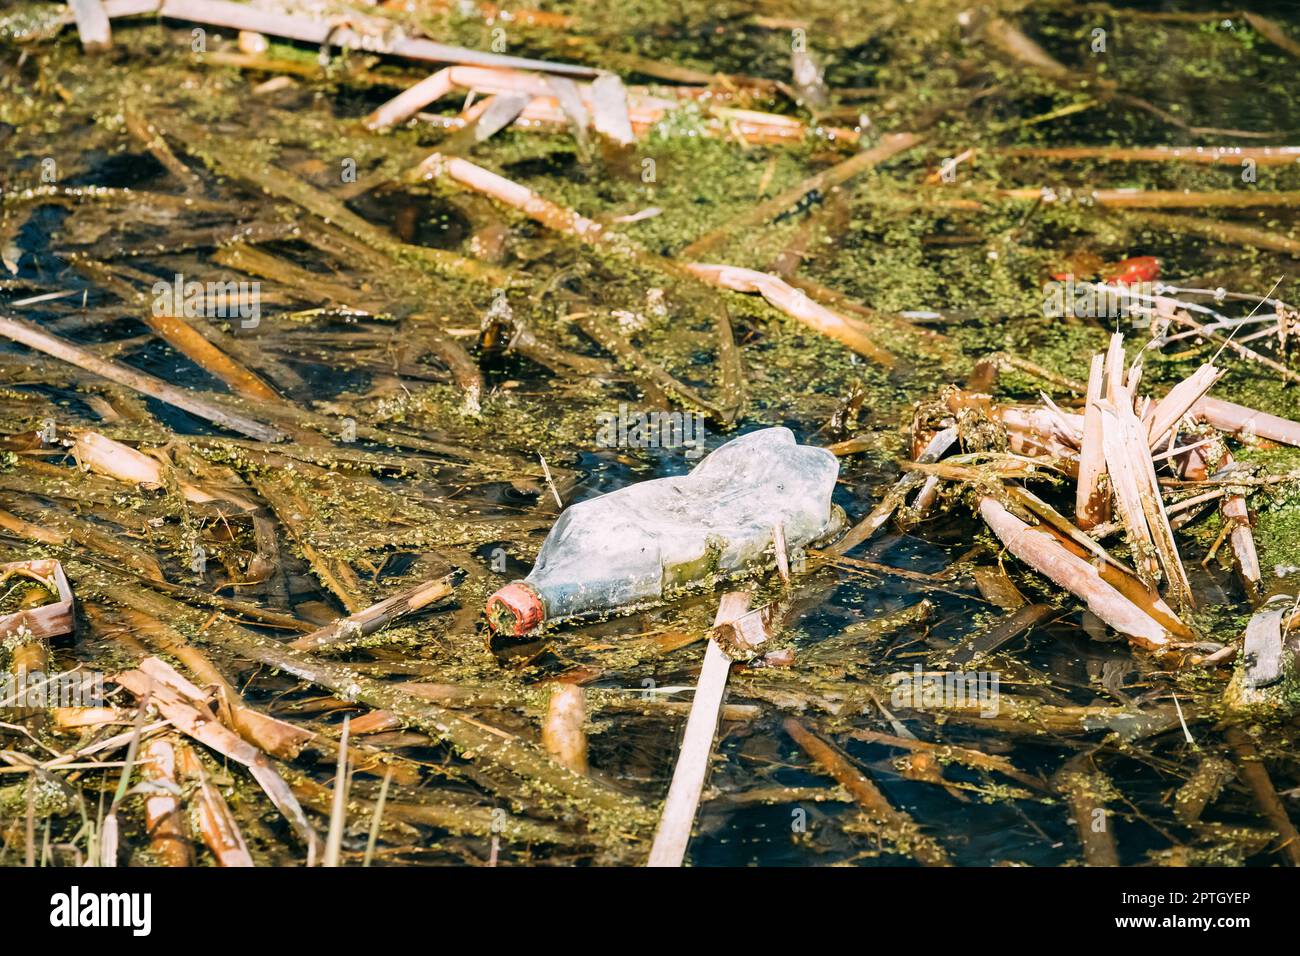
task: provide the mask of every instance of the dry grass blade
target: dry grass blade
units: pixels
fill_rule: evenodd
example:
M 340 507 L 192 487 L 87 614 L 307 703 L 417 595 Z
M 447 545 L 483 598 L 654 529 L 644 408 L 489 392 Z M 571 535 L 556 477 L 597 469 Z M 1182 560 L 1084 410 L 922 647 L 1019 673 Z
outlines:
M 363 860 L 363 867 L 368 867 L 372 862 L 383 818 L 384 811 L 393 775 L 391 766 L 386 772 L 376 801 L 373 809 L 372 818 L 365 854 Z

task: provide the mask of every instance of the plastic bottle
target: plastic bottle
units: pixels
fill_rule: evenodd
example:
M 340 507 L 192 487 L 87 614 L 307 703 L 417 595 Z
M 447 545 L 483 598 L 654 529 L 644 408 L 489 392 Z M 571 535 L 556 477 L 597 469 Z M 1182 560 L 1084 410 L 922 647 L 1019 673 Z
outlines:
M 798 444 L 789 428 L 775 427 L 749 433 L 724 444 L 703 459 L 688 475 L 645 481 L 571 506 L 560 516 L 541 548 L 531 574 L 498 590 L 487 601 L 488 624 L 495 632 L 522 636 L 544 623 L 585 614 L 654 604 L 692 586 L 710 586 L 717 578 L 732 576 L 774 560 L 774 535 L 779 524 L 789 552 L 834 538 L 845 526 L 844 512 L 830 500 L 838 472 L 838 460 L 827 449 Z

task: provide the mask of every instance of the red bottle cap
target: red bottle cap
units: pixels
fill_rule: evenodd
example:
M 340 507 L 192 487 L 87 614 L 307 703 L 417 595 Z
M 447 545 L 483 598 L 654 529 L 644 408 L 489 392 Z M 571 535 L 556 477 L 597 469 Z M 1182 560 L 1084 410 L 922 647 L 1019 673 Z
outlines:
M 504 633 L 516 636 L 524 635 L 539 625 L 545 617 L 545 610 L 540 598 L 532 588 L 523 582 L 513 582 L 500 589 L 488 598 L 486 606 L 487 621 L 491 630 L 496 633 Z

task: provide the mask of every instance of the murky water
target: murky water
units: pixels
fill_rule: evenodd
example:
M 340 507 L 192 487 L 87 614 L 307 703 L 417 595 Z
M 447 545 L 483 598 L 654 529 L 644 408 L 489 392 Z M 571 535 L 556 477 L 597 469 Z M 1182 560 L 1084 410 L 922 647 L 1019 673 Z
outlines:
M 242 70 L 192 54 L 184 25 L 122 24 L 114 51 L 89 62 L 69 32 L 43 44 L 0 43 L 1 309 L 115 361 L 204 394 L 229 395 L 221 378 L 159 339 L 145 319 L 154 280 L 260 281 L 258 322 L 212 316 L 210 337 L 281 396 L 238 406 L 300 430 L 285 446 L 246 441 L 196 416 L 12 345 L 0 350 L 0 430 L 9 435 L 0 506 L 26 521 L 82 530 L 57 549 L 83 601 L 101 609 L 54 658 L 109 671 L 136 661 L 106 589 L 144 586 L 87 528 L 152 555 L 192 609 L 209 594 L 320 625 L 345 611 L 308 552 L 349 568 L 362 605 L 455 568 L 456 598 L 335 656 L 372 677 L 499 691 L 510 703 L 451 705 L 468 718 L 527 744 L 534 742 L 548 682 L 579 682 L 590 690 L 589 760 L 598 781 L 655 809 L 671 778 L 685 714 L 634 701 L 689 701 L 704 647 L 668 638 L 707 630 L 717 592 L 516 642 L 489 640 L 479 613 L 487 593 L 525 572 L 557 511 L 541 458 L 565 504 L 691 467 L 682 449 L 599 447 L 600 414 L 653 409 L 642 368 L 621 367 L 568 317 L 593 310 L 685 385 L 718 394 L 712 297 L 649 264 L 587 249 L 473 193 L 403 178 L 447 136 L 430 122 L 372 135 L 357 121 L 423 72 L 407 63 L 377 63 L 338 57 L 323 76 L 294 75 L 317 51 L 275 43 L 266 62 Z M 1039 286 L 1069 255 L 1158 256 L 1171 282 L 1262 294 L 1282 275 L 1278 297 L 1295 302 L 1292 257 L 1228 239 L 1186 234 L 1129 212 L 998 199 L 993 188 L 1300 189 L 1296 168 L 1260 166 L 1250 185 L 1235 166 L 1019 159 L 998 154 L 1006 146 L 1293 145 L 1300 130 L 1293 59 L 1244 21 L 1144 18 L 1171 5 L 1129 4 L 1130 16 L 1053 3 L 1016 19 L 1052 56 L 1170 115 L 1049 82 L 962 34 L 956 3 L 864 4 L 638 5 L 614 15 L 574 2 L 569 32 L 511 28 L 511 53 L 607 65 L 645 81 L 620 55 L 786 82 L 791 30 L 802 30 L 841 97 L 825 123 L 880 133 L 925 128 L 930 140 L 836 194 L 817 197 L 709 252 L 709 260 L 762 269 L 793 249 L 802 275 L 878 311 L 935 310 L 938 341 L 882 323 L 879 341 L 900 359 L 887 370 L 799 326 L 752 297 L 722 297 L 744 362 L 747 398 L 734 428 L 709 420 L 707 448 L 748 430 L 784 423 L 810 444 L 864 437 L 865 451 L 844 456 L 835 501 L 856 521 L 897 479 L 913 404 L 966 379 L 976 359 L 1006 349 L 1078 380 L 1110 331 L 1103 323 L 1043 318 Z M 1172 673 L 1084 619 L 1078 603 L 1005 556 L 955 488 L 928 520 L 881 531 L 852 555 L 913 576 L 822 566 L 810 569 L 778 640 L 797 651 L 791 668 L 735 667 L 727 702 L 756 708 L 723 722 L 689 860 L 696 865 L 912 864 L 785 732 L 791 715 L 831 742 L 958 864 L 1073 865 L 1083 854 L 1057 772 L 1081 767 L 1121 863 L 1281 863 L 1276 829 L 1238 772 L 1195 821 L 1175 817 L 1174 795 L 1209 757 L 1235 759 L 1218 722 L 1228 671 Z M 782 147 L 709 137 L 686 115 L 625 151 L 577 146 L 568 130 L 508 130 L 464 155 L 602 223 L 660 210 L 615 228 L 665 258 L 724 222 L 849 154 L 820 138 Z M 469 818 L 422 823 L 411 807 L 508 812 L 560 828 L 577 846 L 497 840 L 498 863 L 640 861 L 649 835 L 590 843 L 580 806 L 559 813 L 415 728 L 372 737 L 384 760 L 357 769 L 352 796 L 373 801 L 388 765 L 401 770 L 389 797 L 408 814 L 382 838 L 377 863 L 484 863 L 493 836 Z M 261 503 L 263 481 L 295 494 L 293 504 L 262 511 L 277 532 L 280 586 L 240 583 L 256 544 L 253 524 L 74 471 L 67 452 L 28 440 L 49 419 L 64 436 L 89 427 L 120 441 L 197 457 Z M 888 674 L 938 668 L 947 651 L 1003 614 L 972 585 L 970 570 L 999 568 L 1050 615 L 978 665 L 998 677 L 1003 709 L 989 716 L 891 703 Z M 368 709 L 245 660 L 178 619 L 253 705 L 327 736 Z M 1208 639 L 1236 640 L 1249 608 L 1228 564 L 1199 565 L 1221 528 L 1216 517 L 1179 533 Z M 302 846 L 244 777 L 223 782 L 256 859 L 300 862 Z M 1284 808 L 1297 814 L 1292 717 L 1247 726 Z M 1300 564 L 1287 489 L 1252 502 L 1264 567 Z M 1300 403 L 1268 369 L 1236 360 L 1215 393 L 1294 418 Z M 404 248 L 392 254 L 257 177 L 267 163 Z M 478 257 L 495 242 L 511 285 L 446 277 L 411 247 Z M 1139 735 L 1085 726 L 1081 708 L 1168 714 L 1176 698 L 1186 722 Z M 953 190 L 987 202 L 978 214 L 947 208 L 918 184 L 966 148 L 978 150 Z M 150 120 L 197 182 L 191 189 L 124 127 L 124 107 Z M 907 760 L 907 736 L 1009 762 L 1019 780 L 948 752 L 927 770 Z M 1294 206 L 1209 213 L 1285 237 L 1295 228 Z M 1148 360 L 1144 385 L 1164 390 L 1194 369 L 1205 355 Z M 481 335 L 503 294 L 513 324 L 541 344 L 532 350 Z M 483 47 L 491 27 L 479 18 L 432 14 L 453 41 Z M 148 860 L 138 799 L 123 812 L 123 852 Z M 1001 399 L 1034 401 L 1043 382 L 1010 372 L 997 385 Z M 90 813 L 118 781 L 111 771 L 74 782 Z M 0 533 L 4 561 L 48 553 L 10 529 Z M 354 807 L 344 854 L 359 863 L 369 819 Z M 481 413 L 468 413 L 460 356 L 481 374 Z M 328 787 L 333 763 L 309 752 L 292 769 Z M 784 95 L 760 93 L 752 108 L 809 118 Z M 828 424 L 856 386 L 866 397 L 851 427 Z M 1300 39 L 1292 4 L 1256 6 Z M 72 812 L 50 817 L 55 843 L 81 826 Z M 38 734 L 67 751 L 80 739 L 40 724 Z M 758 579 L 754 604 L 781 596 L 775 580 Z M 212 560 L 199 572 L 189 562 L 194 533 Z M 876 634 L 870 624 L 912 610 L 912 620 Z M 1068 513 L 1073 488 L 1039 492 Z M 267 635 L 278 631 L 228 605 L 225 611 Z M 1262 133 L 1262 138 L 1191 132 L 1187 126 Z M 1294 454 L 1267 454 L 1273 472 L 1296 466 Z M 0 801 L 0 825 L 17 826 L 14 801 Z M 18 307 L 16 301 L 54 291 L 74 294 Z M 232 52 L 231 37 L 211 35 L 211 52 Z M 462 100 L 430 108 L 454 117 Z

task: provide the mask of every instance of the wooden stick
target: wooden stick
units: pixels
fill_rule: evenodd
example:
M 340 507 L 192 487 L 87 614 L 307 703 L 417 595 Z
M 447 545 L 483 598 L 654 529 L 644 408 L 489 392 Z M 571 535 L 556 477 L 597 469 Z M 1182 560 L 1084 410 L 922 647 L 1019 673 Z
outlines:
M 229 411 L 207 400 L 197 397 L 194 392 L 175 387 L 151 375 L 117 363 L 101 359 L 88 351 L 23 320 L 0 316 L 0 335 L 121 385 L 174 406 L 210 422 L 243 434 L 258 441 L 275 442 L 286 437 L 282 431 L 237 413 Z
M 731 661 L 714 639 L 710 638 L 697 686 L 678 759 L 647 864 L 652 867 L 677 867 L 682 865 L 706 776 L 721 705 Z M 714 623 L 715 628 L 740 618 L 749 609 L 750 595 L 746 592 L 727 592 L 721 599 Z

